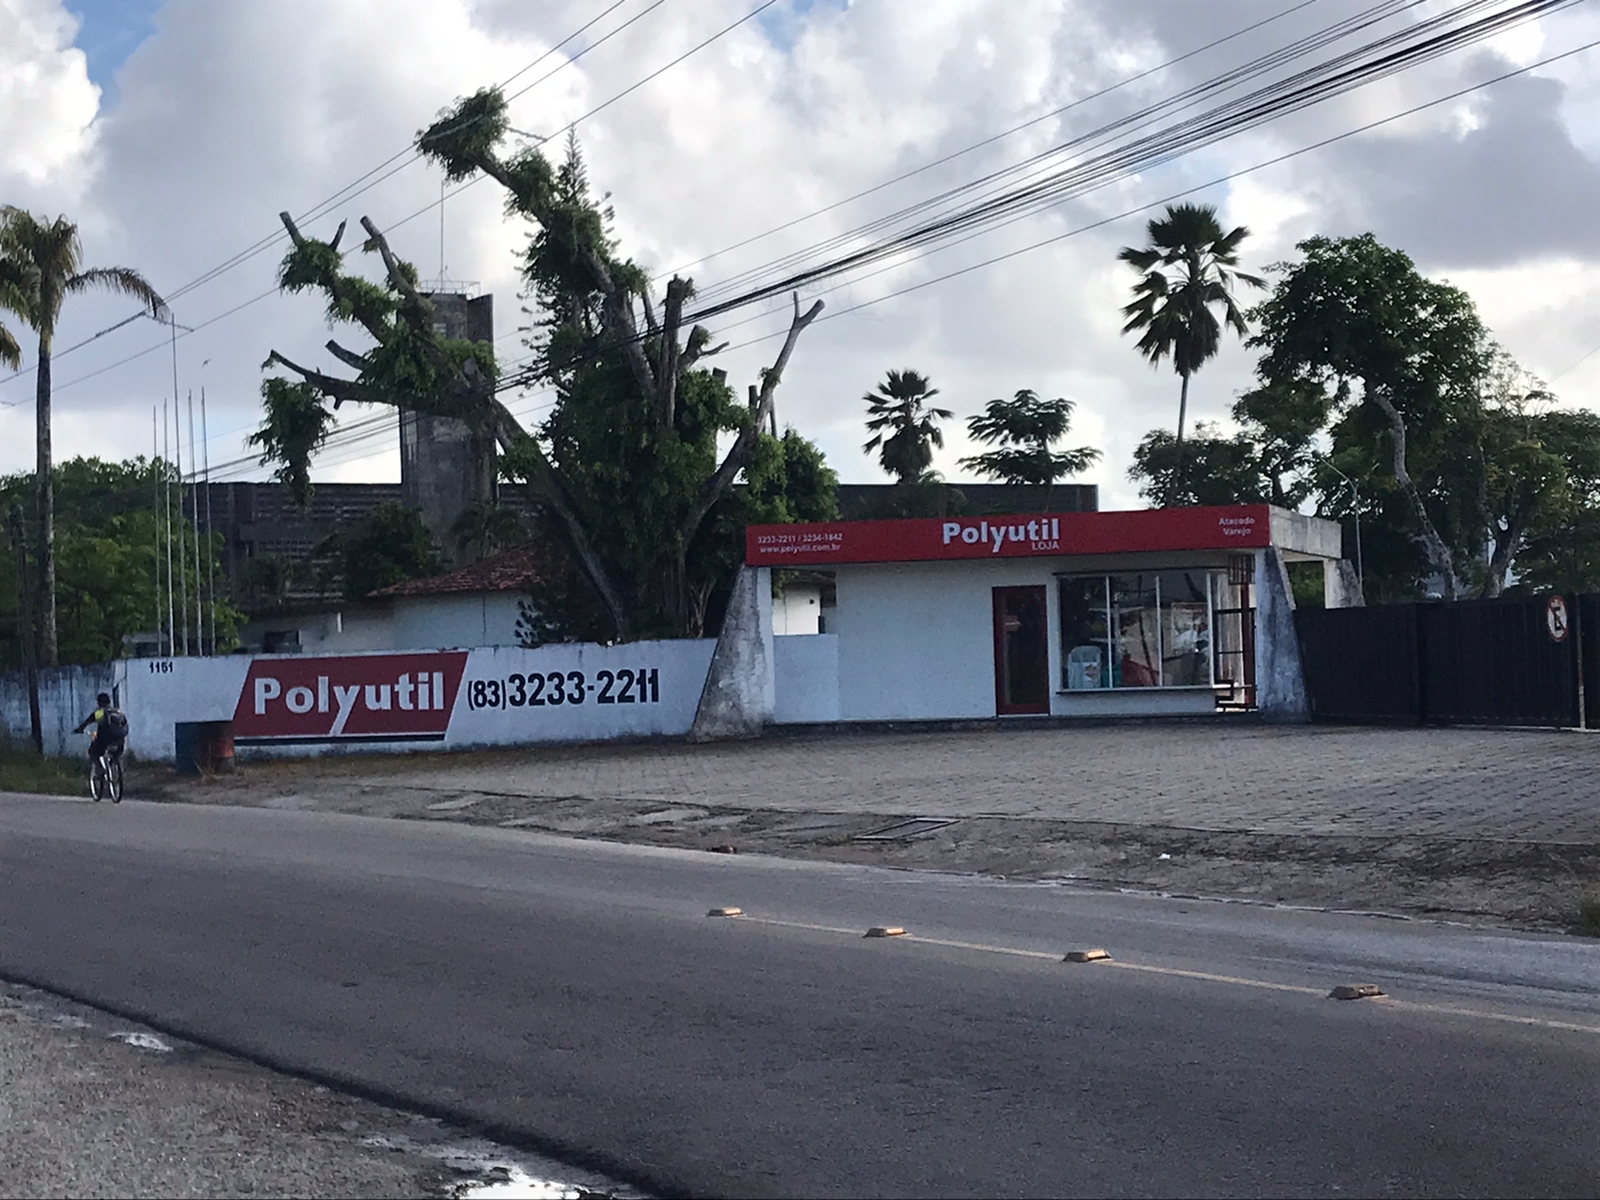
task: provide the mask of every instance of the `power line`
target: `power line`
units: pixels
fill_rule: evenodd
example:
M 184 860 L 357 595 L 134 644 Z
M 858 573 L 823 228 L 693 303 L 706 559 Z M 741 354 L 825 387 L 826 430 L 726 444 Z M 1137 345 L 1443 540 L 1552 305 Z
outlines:
M 779 0 L 764 0 L 764 2 L 694 46 L 685 52 L 622 91 L 614 95 L 575 119 L 567 127 L 572 128 L 647 83 L 653 80 L 747 22 L 774 5 Z M 107 372 L 156 351 L 168 343 L 164 342 L 135 353 L 96 371 L 59 386 L 63 388 Z M 484 176 L 478 176 L 455 189 L 439 200 L 434 201 L 399 221 L 387 227 L 385 234 L 430 211 L 448 198 L 481 180 Z M 276 293 L 278 289 L 273 288 L 230 310 L 195 327 L 196 331 Z M 643 12 L 630 19 L 629 24 L 661 5 L 666 0 L 656 0 Z M 543 80 L 537 80 L 515 95 L 520 95 Z M 255 252 L 265 248 L 261 245 Z M 8 381 L 0 379 L 0 384 Z
M 1007 218 L 1026 216 L 1281 117 L 1505 31 L 1512 26 L 1581 1 L 1577 0 L 1525 0 L 1511 8 L 1394 48 L 1403 35 L 1388 36 L 1200 114 L 1038 180 L 988 197 L 842 256 L 753 287 L 726 300 L 705 304 L 683 317 L 686 324 L 701 321 L 895 255 L 922 248 L 966 230 L 992 228 Z M 1461 9 L 1478 8 L 1485 0 L 1474 0 Z M 1434 23 L 1425 21 L 1415 28 L 1427 29 Z
M 1463 97 L 1503 81 L 1555 63 L 1600 46 L 1600 38 L 1391 115 L 1218 177 L 1206 182 L 1067 231 L 819 317 L 816 323 L 820 324 L 1032 252 L 1041 248 L 1152 210 L 1231 181 Z M 742 349 L 785 336 L 785 328 L 727 347 L 728 351 Z
M 780 0 L 765 0 L 755 8 L 656 70 L 578 117 L 562 128 L 569 130 L 640 88 L 775 5 Z M 449 198 L 476 185 L 488 176 L 479 174 L 461 184 L 447 194 L 386 227 L 382 232 L 386 234 L 433 210 Z
M 670 277 L 799 225 L 943 165 L 1136 83 L 1310 6 L 1321 0 L 1301 0 L 1301 2 L 1227 35 L 1112 84 L 988 137 L 838 200 L 653 277 L 655 281 Z
M 300 224 L 320 219 L 334 207 L 370 190 L 422 157 L 409 145 L 305 211 L 297 219 Z M 288 234 L 280 228 L 173 291 L 166 299 L 175 301 L 283 241 Z M 569 66 L 662 4 L 666 0 L 655 0 L 646 9 L 563 61 L 561 65 L 518 91 L 515 95 L 520 96 Z M 595 17 L 503 81 L 503 88 L 557 52 L 629 0 L 614 0 Z M 55 354 L 53 358 L 57 360 L 138 319 L 143 313 L 137 313 Z M 1 386 L 31 371 L 37 367 L 21 369 L 0 381 Z M 407 160 L 375 179 L 371 178 L 403 157 Z M 120 365 L 142 355 L 134 355 L 114 365 Z

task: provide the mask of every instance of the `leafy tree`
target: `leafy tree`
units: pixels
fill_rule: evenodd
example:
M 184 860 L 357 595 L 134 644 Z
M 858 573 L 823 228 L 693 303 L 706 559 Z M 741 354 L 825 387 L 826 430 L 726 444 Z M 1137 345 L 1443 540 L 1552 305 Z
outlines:
M 1265 474 L 1259 446 L 1247 435 L 1224 436 L 1216 425 L 1199 421 L 1186 445 L 1180 446 L 1170 430 L 1151 430 L 1134 450 L 1134 461 L 1128 472 L 1130 479 L 1141 484 L 1140 493 L 1150 502 L 1183 505 L 1223 505 L 1269 502 L 1270 482 Z
M 923 481 L 931 466 L 934 447 L 943 447 L 943 436 L 936 423 L 954 416 L 950 410 L 927 404 L 939 391 L 931 386 L 927 377 L 914 370 L 889 370 L 883 383 L 863 397 L 868 409 L 867 429 L 874 434 L 862 447 L 869 455 L 876 449 L 881 467 L 902 485 L 913 485 Z
M 166 616 L 166 589 L 157 585 L 165 566 L 167 528 L 154 501 L 161 483 L 177 481 L 171 465 L 140 458 L 121 463 L 79 458 L 56 465 L 54 487 L 63 512 L 57 528 L 60 662 L 72 663 L 102 662 L 123 655 L 127 636 L 152 631 Z M 23 631 L 19 615 L 16 546 L 0 562 L 0 653 L 11 666 L 21 661 Z M 0 478 L 0 506 L 20 509 L 35 491 L 32 472 Z M 216 606 L 217 648 L 224 652 L 236 643 L 236 628 L 243 615 L 220 598 Z M 221 579 L 216 539 L 202 539 L 201 570 Z M 170 515 L 173 559 L 179 558 L 178 530 L 184 525 L 184 514 L 176 502 Z M 192 572 L 194 546 L 186 529 L 182 554 Z M 24 529 L 26 541 L 35 542 L 36 529 Z
M 15 310 L 37 334 L 36 393 L 36 510 L 39 574 L 38 632 L 41 664 L 48 667 L 58 662 L 57 581 L 51 428 L 51 359 L 54 334 L 64 297 L 94 289 L 124 294 L 143 303 L 154 318 L 166 316 L 166 304 L 141 274 L 127 267 L 84 267 L 78 227 L 63 216 L 50 222 L 8 205 L 0 211 L 0 257 L 9 261 L 10 293 L 0 288 L 0 301 Z M 33 287 L 20 291 L 17 283 L 30 278 Z
M 515 510 L 495 502 L 474 504 L 465 510 L 452 526 L 451 532 L 461 551 L 475 560 L 485 558 L 528 540 L 528 532 L 521 517 Z
M 374 506 L 352 532 L 335 532 L 318 544 L 315 553 L 318 557 L 337 556 L 342 568 L 342 590 L 348 600 L 359 600 L 378 590 L 407 580 L 435 575 L 440 569 L 439 553 L 419 512 L 403 504 L 390 502 Z
M 1529 432 L 1539 445 L 1558 454 L 1565 469 L 1565 504 L 1530 524 L 1515 563 L 1518 590 L 1574 592 L 1600 592 L 1600 416 L 1586 410 L 1555 410 L 1533 414 Z
M 522 257 L 522 277 L 541 315 L 533 365 L 514 381 L 553 385 L 556 403 L 538 430 L 526 430 L 497 397 L 503 386 L 491 346 L 444 337 L 434 329 L 430 302 L 417 291 L 417 271 L 396 257 L 375 225 L 363 218 L 369 248 L 385 266 L 381 285 L 348 272 L 338 242 L 309 239 L 284 215 L 293 245 L 279 273 L 284 290 L 322 292 L 332 321 L 359 326 L 375 344 L 361 353 L 330 342 L 329 352 L 357 374 L 347 379 L 295 363 L 275 352 L 267 360 L 299 377 L 318 409 L 348 401 L 391 405 L 460 419 L 497 441 L 505 475 L 522 486 L 608 618 L 611 635 L 624 640 L 653 634 L 698 635 L 702 630 L 696 597 L 720 585 L 696 576 L 700 539 L 715 536 L 717 514 L 740 475 L 749 471 L 795 344 L 823 306 L 796 311 L 781 349 L 741 406 L 721 376 L 700 365 L 716 349 L 704 325 L 684 329 L 692 281 L 674 277 L 658 305 L 645 270 L 618 255 L 606 213 L 592 201 L 575 142 L 558 168 L 537 149 L 500 152 L 509 130 L 500 91 L 484 90 L 459 103 L 418 136 L 418 148 L 456 181 L 483 172 L 505 189 L 508 212 L 536 226 Z M 302 473 L 316 437 L 285 438 L 281 410 L 303 400 L 281 382 L 263 388 L 267 414 L 258 445 L 291 480 Z M 718 436 L 735 435 L 719 459 Z
M 1060 479 L 1086 470 L 1102 456 L 1098 448 L 1082 447 L 1058 451 L 1051 448 L 1069 433 L 1075 402 L 1062 398 L 1043 400 L 1031 389 L 1021 389 L 1011 399 L 997 398 L 989 401 L 983 413 L 968 419 L 969 434 L 975 441 L 998 448 L 961 459 L 959 465 L 1012 486 L 1041 486 L 1045 488 L 1044 510 L 1050 507 L 1050 488 Z
M 1238 270 L 1238 248 L 1250 232 L 1242 225 L 1224 234 L 1213 206 L 1186 204 L 1169 205 L 1164 215 L 1148 222 L 1149 245 L 1145 248 L 1124 247 L 1117 256 L 1143 274 L 1133 289 L 1133 301 L 1122 309 L 1126 320 L 1122 332 L 1141 334 L 1136 348 L 1155 368 L 1167 357 L 1180 377 L 1180 405 L 1175 443 L 1177 458 L 1168 505 L 1173 503 L 1184 477 L 1183 462 L 1184 431 L 1190 378 L 1220 350 L 1222 326 L 1212 308 L 1221 308 L 1225 324 L 1243 338 L 1248 328 L 1232 293 L 1236 281 L 1261 289 L 1266 281 Z
M 1426 568 L 1440 577 L 1447 600 L 1463 594 L 1460 565 L 1439 525 L 1449 518 L 1459 548 L 1462 528 L 1478 525 L 1464 510 L 1475 498 L 1441 485 L 1447 461 L 1468 451 L 1492 357 L 1490 343 L 1469 297 L 1459 289 L 1423 278 L 1405 253 L 1383 246 L 1370 234 L 1344 239 L 1312 238 L 1298 244 L 1304 260 L 1281 266 L 1271 296 L 1251 313 L 1260 330 L 1249 344 L 1265 351 L 1257 369 L 1266 386 L 1322 395 L 1330 411 L 1342 417 L 1333 430 L 1335 451 L 1358 446 L 1370 453 L 1379 438 L 1388 442 L 1392 479 L 1410 511 L 1410 534 L 1422 552 Z

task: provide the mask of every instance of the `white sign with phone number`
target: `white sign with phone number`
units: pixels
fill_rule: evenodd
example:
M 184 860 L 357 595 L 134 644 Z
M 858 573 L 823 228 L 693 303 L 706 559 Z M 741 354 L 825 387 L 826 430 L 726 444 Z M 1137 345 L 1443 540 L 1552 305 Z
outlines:
M 548 646 L 533 650 L 503 647 L 471 650 L 445 741 L 446 748 L 548 741 L 572 741 L 686 734 L 694 719 L 715 644 L 711 640 L 646 642 L 609 646 L 585 644 Z

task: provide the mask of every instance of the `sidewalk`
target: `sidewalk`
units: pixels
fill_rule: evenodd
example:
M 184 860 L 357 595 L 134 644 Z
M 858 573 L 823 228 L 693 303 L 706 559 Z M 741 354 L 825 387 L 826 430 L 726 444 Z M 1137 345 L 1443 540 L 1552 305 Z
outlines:
M 1600 882 L 1600 739 L 1580 733 L 1453 729 L 1401 730 L 1189 724 L 798 737 L 698 746 L 675 743 L 557 747 L 451 755 L 350 756 L 245 765 L 230 779 L 153 782 L 163 799 L 326 810 L 381 817 L 457 821 L 705 850 L 723 849 L 1109 886 L 1562 929 L 1575 923 L 1579 894 Z M 883 840 L 856 839 L 911 816 L 954 822 Z

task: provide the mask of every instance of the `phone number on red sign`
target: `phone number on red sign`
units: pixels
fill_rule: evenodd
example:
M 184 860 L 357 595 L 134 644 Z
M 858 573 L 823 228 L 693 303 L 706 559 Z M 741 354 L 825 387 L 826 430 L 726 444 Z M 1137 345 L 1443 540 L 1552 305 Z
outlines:
M 512 674 L 505 679 L 472 680 L 467 689 L 470 710 L 576 705 L 591 701 L 600 704 L 658 703 L 660 699 L 659 668 L 602 670 L 595 674 L 593 684 L 582 671 Z

